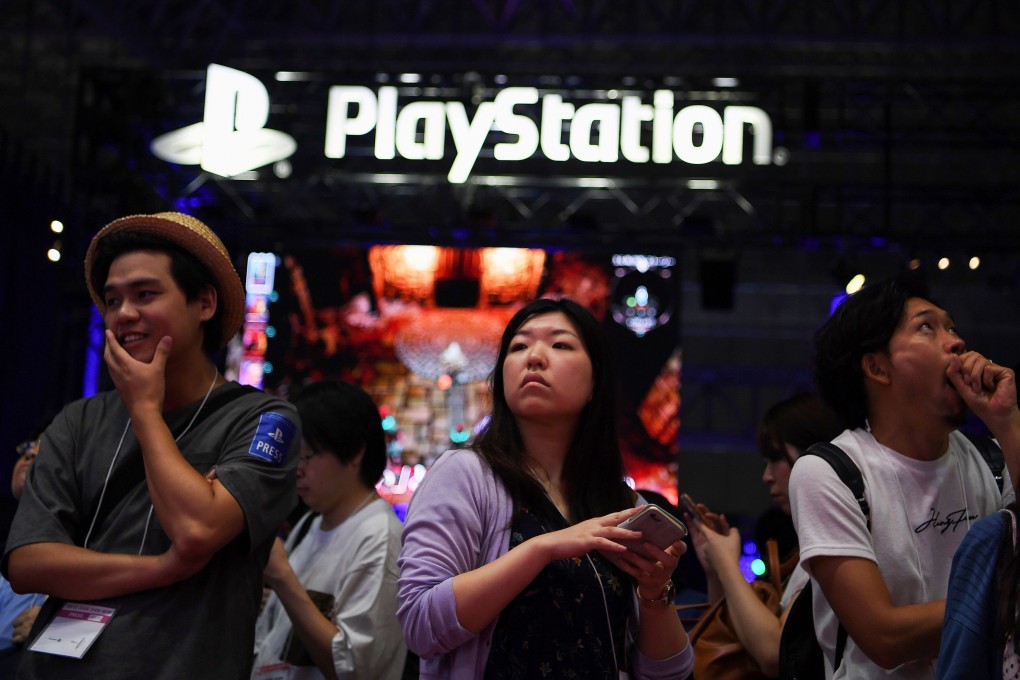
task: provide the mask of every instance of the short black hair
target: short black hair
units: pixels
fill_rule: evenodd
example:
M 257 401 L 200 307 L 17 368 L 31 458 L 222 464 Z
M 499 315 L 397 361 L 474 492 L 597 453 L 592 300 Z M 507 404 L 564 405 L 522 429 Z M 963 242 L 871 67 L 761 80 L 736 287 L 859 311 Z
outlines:
M 815 443 L 831 441 L 844 430 L 844 425 L 834 412 L 818 394 L 810 392 L 800 392 L 771 406 L 764 414 L 759 422 L 756 439 L 758 451 L 766 459 L 774 462 L 782 460 L 792 463 L 785 445 L 790 444 L 801 453 Z
M 369 395 L 357 386 L 337 380 L 326 380 L 308 384 L 289 399 L 297 408 L 301 423 L 303 438 L 313 450 L 327 452 L 335 456 L 342 462 L 349 462 L 364 450 L 359 473 L 360 479 L 367 488 L 374 488 L 385 468 L 387 459 L 385 437 L 378 407 Z
M 886 350 L 893 335 L 901 320 L 908 301 L 912 298 L 920 298 L 935 303 L 921 279 L 910 275 L 901 275 L 866 287 L 843 301 L 828 320 L 815 334 L 815 377 L 820 393 L 849 428 L 863 427 L 869 414 L 861 360 L 868 353 Z
M 118 231 L 105 236 L 97 242 L 91 276 L 92 289 L 102 295 L 113 261 L 124 254 L 141 251 L 151 251 L 165 253 L 171 260 L 170 273 L 175 282 L 181 289 L 187 301 L 194 302 L 208 285 L 217 290 L 217 308 L 212 318 L 204 322 L 203 339 L 203 349 L 206 354 L 212 355 L 220 348 L 222 337 L 222 313 L 221 294 L 211 273 L 194 255 L 175 243 L 152 235 L 129 231 Z

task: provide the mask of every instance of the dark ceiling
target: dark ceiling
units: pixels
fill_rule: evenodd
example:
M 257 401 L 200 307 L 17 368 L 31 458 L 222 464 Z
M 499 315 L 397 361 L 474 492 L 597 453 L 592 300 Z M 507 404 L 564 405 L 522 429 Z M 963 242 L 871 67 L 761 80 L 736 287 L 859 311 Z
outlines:
M 213 224 L 234 252 L 275 247 L 274 243 L 416 242 L 584 247 L 674 248 L 728 254 L 744 244 L 786 248 L 789 259 L 743 258 L 736 311 L 711 313 L 690 302 L 684 321 L 684 429 L 722 442 L 729 433 L 749 449 L 760 408 L 805 380 L 809 337 L 832 291 L 824 269 L 868 247 L 884 258 L 960 245 L 1004 264 L 978 304 L 960 304 L 969 326 L 983 331 L 974 342 L 1002 363 L 1016 361 L 1020 261 L 1020 2 L 1013 0 L 374 0 L 361 1 L 270 0 L 0 0 L 0 222 L 10 239 L 3 250 L 0 316 L 20 330 L 0 335 L 9 395 L 0 407 L 0 428 L 12 439 L 42 412 L 81 394 L 82 356 L 91 307 L 81 285 L 81 260 L 91 232 L 113 217 L 182 206 Z M 366 84 L 414 72 L 468 104 L 489 100 L 501 83 L 579 92 L 672 90 L 679 99 L 745 102 L 769 112 L 776 146 L 789 151 L 786 165 L 605 165 L 594 178 L 591 165 L 524 163 L 511 174 L 492 162 L 462 185 L 450 185 L 443 170 L 411 162 L 381 171 L 354 159 L 330 160 L 321 155 L 322 116 L 307 101 L 324 102 L 330 84 Z M 202 120 L 206 75 L 210 62 L 252 73 L 272 92 L 269 126 L 317 143 L 301 145 L 286 179 L 262 168 L 254 180 L 230 180 L 153 158 L 148 146 L 155 137 Z M 40 258 L 55 236 L 41 226 L 55 214 L 67 217 L 62 266 L 52 268 Z M 687 181 L 711 176 L 721 183 L 713 190 L 691 189 Z M 739 87 L 720 89 L 711 83 L 714 77 L 737 78 Z M 297 81 L 280 82 L 279 71 L 303 72 Z M 785 280 L 759 284 L 777 269 Z M 696 301 L 696 283 L 683 291 Z
M 548 244 L 631 242 L 655 247 L 701 240 L 887 239 L 915 246 L 958 238 L 993 249 L 1014 248 L 1020 203 L 1020 2 L 1000 0 L 839 1 L 697 0 L 501 0 L 421 0 L 246 2 L 202 1 L 0 0 L 0 120 L 8 171 L 32 177 L 41 191 L 54 191 L 75 210 L 97 221 L 130 211 L 164 208 L 178 199 L 224 228 L 243 228 L 247 234 L 325 239 L 440 241 L 468 234 L 471 240 Z M 577 186 L 577 167 L 528 166 L 510 182 L 480 176 L 452 187 L 441 173 L 404 167 L 382 185 L 354 163 L 295 157 L 295 173 L 284 181 L 264 171 L 255 181 L 240 182 L 210 176 L 193 166 L 169 166 L 147 154 L 151 138 L 200 119 L 206 66 L 214 62 L 247 71 L 269 84 L 278 70 L 311 74 L 275 101 L 271 121 L 296 131 L 311 124 L 297 101 L 321 95 L 330 84 L 414 71 L 465 94 L 487 96 L 498 74 L 510 84 L 536 84 L 553 75 L 564 88 L 599 90 L 634 83 L 647 91 L 667 87 L 694 99 L 718 76 L 738 77 L 740 85 L 725 92 L 770 112 L 777 145 L 790 151 L 787 165 L 712 167 L 722 183 L 717 191 L 689 190 L 686 179 L 704 176 L 704 168 L 661 166 L 636 174 L 611 165 L 598 186 Z

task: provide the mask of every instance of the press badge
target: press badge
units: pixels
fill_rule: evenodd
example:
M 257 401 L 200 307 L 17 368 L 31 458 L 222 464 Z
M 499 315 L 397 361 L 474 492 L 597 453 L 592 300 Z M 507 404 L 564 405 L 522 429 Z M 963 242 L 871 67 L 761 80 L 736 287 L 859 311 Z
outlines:
M 33 651 L 81 659 L 95 640 L 108 624 L 117 609 L 85 604 L 69 602 L 64 604 L 53 619 L 42 631 L 28 649 Z
M 292 666 L 286 662 L 281 662 L 263 666 L 255 670 L 253 676 L 253 680 L 289 680 L 291 676 L 291 672 Z
M 266 412 L 261 415 L 256 432 L 249 447 L 249 454 L 276 465 L 282 464 L 288 452 L 296 431 L 295 424 L 285 416 L 274 412 Z

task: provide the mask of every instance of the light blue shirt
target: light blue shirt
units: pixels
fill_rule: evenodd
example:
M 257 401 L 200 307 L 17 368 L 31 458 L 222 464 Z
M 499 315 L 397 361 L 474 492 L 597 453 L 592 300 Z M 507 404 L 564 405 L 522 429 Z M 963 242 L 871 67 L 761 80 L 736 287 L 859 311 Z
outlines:
M 6 652 L 14 647 L 12 637 L 14 621 L 26 608 L 42 604 L 46 596 L 42 594 L 29 593 L 25 594 L 18 594 L 13 591 L 8 580 L 0 575 L 0 653 Z

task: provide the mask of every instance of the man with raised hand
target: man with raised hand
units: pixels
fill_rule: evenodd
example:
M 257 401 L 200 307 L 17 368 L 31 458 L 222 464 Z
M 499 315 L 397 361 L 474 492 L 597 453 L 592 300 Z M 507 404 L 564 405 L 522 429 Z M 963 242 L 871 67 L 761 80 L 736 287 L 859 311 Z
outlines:
M 816 377 L 822 394 L 850 428 L 831 442 L 846 452 L 863 474 L 870 526 L 857 500 L 825 459 L 804 455 L 793 469 L 790 483 L 792 512 L 800 542 L 801 560 L 813 580 L 815 629 L 825 655 L 827 678 L 934 678 L 952 557 L 972 523 L 1012 501 L 1020 456 L 1020 419 L 1014 373 L 976 352 L 968 351 L 949 314 L 912 280 L 896 279 L 868 287 L 845 300 L 816 335 Z M 1003 450 L 1006 466 L 1001 490 L 975 444 L 958 431 L 969 408 L 985 424 Z M 848 633 L 838 668 L 834 668 L 840 626 Z
M 297 456 L 291 452 L 300 438 L 297 415 L 290 404 L 223 379 L 210 356 L 232 338 L 242 324 L 245 300 L 241 283 L 222 241 L 200 220 L 178 213 L 127 216 L 110 223 L 95 236 L 85 257 L 86 284 L 106 324 L 104 358 L 116 389 L 68 405 L 42 436 L 39 459 L 31 469 L 1 565 L 16 590 L 50 594 L 29 637 L 18 678 L 248 678 L 252 659 L 253 629 L 262 595 L 262 574 L 277 527 L 296 503 L 294 477 Z

